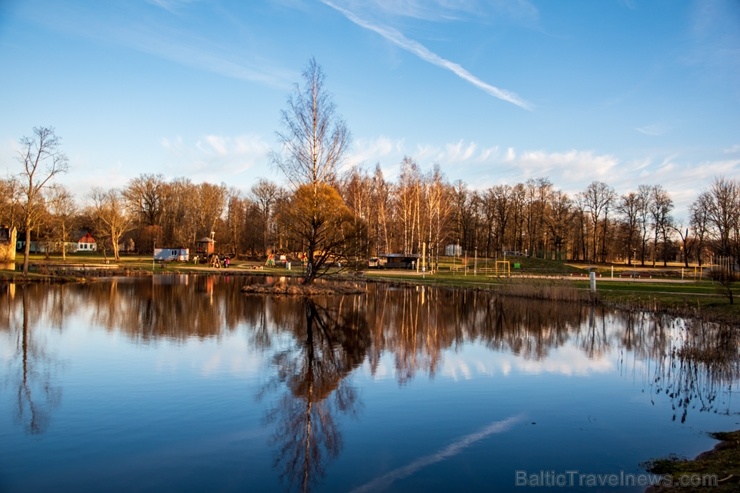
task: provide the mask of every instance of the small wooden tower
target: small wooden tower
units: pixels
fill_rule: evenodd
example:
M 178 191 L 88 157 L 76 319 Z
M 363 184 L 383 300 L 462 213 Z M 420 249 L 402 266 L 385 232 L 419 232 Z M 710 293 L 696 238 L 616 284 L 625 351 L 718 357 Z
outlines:
M 212 238 L 204 237 L 196 242 L 196 252 L 198 256 L 207 257 L 215 252 L 215 240 Z

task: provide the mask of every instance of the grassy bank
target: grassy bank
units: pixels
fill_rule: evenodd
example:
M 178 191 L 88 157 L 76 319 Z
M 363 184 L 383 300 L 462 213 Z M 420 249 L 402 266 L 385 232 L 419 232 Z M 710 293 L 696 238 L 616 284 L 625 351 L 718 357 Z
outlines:
M 671 482 L 676 483 L 670 486 L 665 484 L 654 486 L 648 489 L 648 493 L 663 493 L 672 491 L 683 492 L 703 492 L 710 491 L 720 493 L 740 491 L 740 431 L 715 433 L 710 436 L 720 441 L 713 450 L 705 452 L 692 460 L 672 456 L 651 461 L 643 466 L 650 472 L 661 475 L 666 478 L 666 483 Z
M 591 295 L 589 280 L 583 271 L 573 274 L 569 272 L 565 275 L 547 275 L 530 272 L 508 277 L 496 277 L 485 275 L 440 273 L 424 276 L 401 271 L 394 272 L 376 271 L 366 273 L 368 279 L 395 281 L 487 289 L 515 296 L 563 301 L 578 301 L 593 302 L 630 310 L 642 310 L 661 311 L 683 316 L 699 317 L 733 323 L 740 323 L 740 304 L 731 305 L 727 297 L 720 293 L 717 286 L 710 281 L 683 281 L 672 279 L 597 278 L 595 295 Z M 740 292 L 740 283 L 735 289 L 736 297 Z

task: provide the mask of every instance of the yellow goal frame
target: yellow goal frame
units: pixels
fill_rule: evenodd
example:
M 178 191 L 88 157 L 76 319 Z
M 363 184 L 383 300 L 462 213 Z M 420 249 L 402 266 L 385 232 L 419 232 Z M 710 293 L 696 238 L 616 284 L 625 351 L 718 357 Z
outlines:
M 495 261 L 495 274 L 497 277 L 502 274 L 511 277 L 511 265 L 510 261 L 503 260 L 505 261 Z M 499 268 L 499 264 L 501 264 L 502 268 Z

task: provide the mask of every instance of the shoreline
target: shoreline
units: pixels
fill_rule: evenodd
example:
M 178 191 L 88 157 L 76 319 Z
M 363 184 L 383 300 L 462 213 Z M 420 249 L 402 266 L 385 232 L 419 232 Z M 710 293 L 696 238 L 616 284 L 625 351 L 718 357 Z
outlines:
M 740 430 L 735 431 L 709 433 L 711 437 L 719 441 L 712 449 L 701 453 L 693 459 L 687 459 L 674 456 L 651 460 L 642 465 L 648 472 L 664 476 L 664 482 L 647 488 L 644 493 L 666 493 L 674 491 L 685 492 L 703 492 L 710 491 L 720 493 L 740 491 Z
M 499 295 L 531 299 L 590 304 L 627 311 L 644 311 L 725 324 L 740 328 L 740 306 L 726 303 L 719 294 L 709 291 L 705 287 L 672 281 L 654 280 L 649 284 L 644 280 L 600 283 L 595 294 L 588 290 L 588 279 L 580 276 L 551 275 L 531 273 L 506 277 L 436 273 L 417 273 L 412 271 L 370 270 L 353 273 L 348 271 L 332 273 L 320 278 L 325 282 L 373 282 L 415 286 L 420 285 L 461 288 L 494 292 Z M 63 262 L 33 262 L 34 271 L 25 276 L 20 272 L 0 268 L 0 282 L 27 283 L 84 283 L 112 277 L 146 277 L 177 274 L 300 278 L 300 269 L 267 268 L 258 264 L 238 263 L 226 268 L 218 268 L 180 263 L 158 264 L 154 265 L 141 262 L 120 263 L 82 262 L 76 260 Z

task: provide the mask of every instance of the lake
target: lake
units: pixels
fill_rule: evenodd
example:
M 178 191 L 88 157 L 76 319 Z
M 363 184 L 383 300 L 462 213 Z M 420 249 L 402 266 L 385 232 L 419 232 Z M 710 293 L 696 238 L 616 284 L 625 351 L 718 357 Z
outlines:
M 119 278 L 80 284 L 0 285 L 0 492 L 258 492 L 289 491 L 344 492 L 541 491 L 643 491 L 649 478 L 640 463 L 673 453 L 693 457 L 716 443 L 706 433 L 740 428 L 740 403 L 734 395 L 740 375 L 737 334 L 720 326 L 643 312 L 628 313 L 581 305 L 505 298 L 480 290 L 368 284 L 368 294 L 305 298 L 245 295 L 240 290 L 244 283 L 265 282 L 270 278 L 164 275 L 147 278 Z

